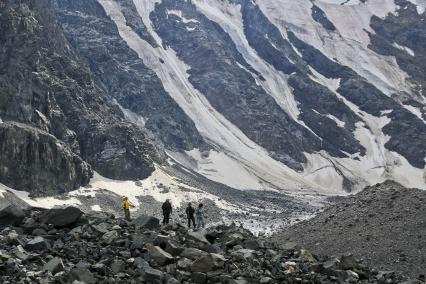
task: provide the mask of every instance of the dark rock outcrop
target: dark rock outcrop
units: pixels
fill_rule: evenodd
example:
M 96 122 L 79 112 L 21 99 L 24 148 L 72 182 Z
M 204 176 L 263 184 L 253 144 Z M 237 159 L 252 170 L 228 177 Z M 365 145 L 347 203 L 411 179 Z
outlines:
M 6 185 L 14 188 L 18 190 L 23 190 L 31 192 L 34 196 L 63 192 L 77 188 L 88 183 L 92 175 L 91 167 L 78 156 L 72 152 L 68 146 L 54 137 L 54 136 L 36 128 L 24 124 L 7 122 L 0 124 L 0 180 Z

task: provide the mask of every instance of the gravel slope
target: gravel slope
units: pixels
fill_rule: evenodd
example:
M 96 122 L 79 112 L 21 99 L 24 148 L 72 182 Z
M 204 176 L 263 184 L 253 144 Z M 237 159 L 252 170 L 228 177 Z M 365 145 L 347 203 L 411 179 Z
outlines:
M 391 270 L 400 271 L 416 277 L 426 273 L 426 191 L 415 189 L 407 189 L 396 183 L 389 182 L 368 187 L 358 194 L 337 200 L 335 204 L 328 207 L 314 218 L 297 224 L 282 232 L 275 234 L 272 239 L 278 242 L 285 242 L 293 239 L 313 252 L 320 255 L 327 254 L 338 255 L 344 253 L 351 253 L 358 258 L 363 259 L 366 264 L 380 270 Z

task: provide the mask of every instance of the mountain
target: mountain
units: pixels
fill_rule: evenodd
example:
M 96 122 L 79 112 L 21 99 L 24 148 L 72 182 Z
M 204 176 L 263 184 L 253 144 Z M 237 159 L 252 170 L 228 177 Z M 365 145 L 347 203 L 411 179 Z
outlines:
M 426 1 L 422 0 L 280 0 L 276 1 L 256 0 L 71 0 L 1 1 L 0 97 L 0 132 L 2 152 L 0 156 L 0 182 L 10 188 L 27 191 L 37 197 L 72 191 L 88 184 L 93 174 L 113 180 L 143 180 L 160 169 L 208 188 L 220 187 L 245 191 L 260 190 L 310 194 L 342 194 L 390 179 L 409 187 L 426 189 L 426 100 L 425 95 L 426 29 L 424 24 Z

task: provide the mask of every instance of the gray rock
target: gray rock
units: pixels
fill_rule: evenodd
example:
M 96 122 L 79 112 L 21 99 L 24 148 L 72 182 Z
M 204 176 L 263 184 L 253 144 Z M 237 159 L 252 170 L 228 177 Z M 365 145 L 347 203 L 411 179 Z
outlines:
M 223 256 L 216 254 L 208 254 L 208 255 L 200 257 L 193 262 L 191 266 L 191 271 L 194 272 L 209 272 L 215 270 L 215 269 L 223 267 L 224 264 L 226 260 Z
M 181 252 L 180 256 L 186 258 L 194 260 L 206 255 L 207 255 L 207 253 L 198 249 L 194 248 L 186 248 Z
M 150 229 L 151 230 L 159 227 L 159 219 L 151 216 L 144 215 L 140 215 L 132 221 L 132 225 L 133 224 L 137 227 L 141 228 Z
M 119 274 L 117 273 L 122 272 L 125 268 L 125 264 L 123 260 L 115 260 L 111 265 L 111 269 L 115 274 Z
M 150 257 L 157 263 L 162 266 L 165 265 L 175 262 L 173 256 L 161 249 L 160 247 L 152 245 L 153 244 L 146 244 L 146 247 L 148 251 Z
M 59 208 L 51 209 L 45 212 L 41 217 L 41 222 L 54 225 L 56 227 L 64 227 L 71 226 L 77 223 L 80 219 L 83 213 L 81 210 L 75 207 L 67 207 L 65 208 Z
M 7 149 L 0 157 L 0 181 L 9 186 L 18 190 L 26 190 L 34 195 L 49 194 L 70 191 L 87 184 L 92 174 L 91 167 L 79 157 L 71 151 L 67 145 L 52 135 L 39 129 L 19 123 L 10 122 L 0 124 L 0 148 Z
M 162 283 L 163 275 L 163 274 L 161 271 L 148 267 L 143 270 L 143 272 L 144 278 L 147 283 L 160 284 Z
M 57 273 L 64 271 L 65 268 L 61 258 L 56 257 L 52 259 L 43 266 L 43 270 L 45 271 L 49 271 L 50 272 L 54 275 Z
M 0 210 L 0 228 L 5 226 L 14 225 L 19 225 L 23 220 L 25 216 L 25 214 L 21 209 L 16 207 L 12 205 L 10 205 Z
M 191 275 L 191 281 L 193 281 L 195 283 L 205 283 L 207 280 L 207 275 L 205 273 L 197 272 L 193 272 Z
M 79 281 L 80 281 L 83 283 L 89 284 L 93 284 L 97 283 L 97 280 L 93 274 L 86 268 L 74 268 L 69 272 L 67 276 L 70 282 Z
M 26 249 L 33 251 L 43 251 L 51 249 L 51 246 L 49 242 L 45 239 L 42 237 L 38 236 L 27 242 L 27 243 L 25 246 Z
M 117 232 L 115 231 L 110 231 L 106 233 L 101 237 L 102 241 L 106 244 L 110 244 L 114 242 L 119 236 Z

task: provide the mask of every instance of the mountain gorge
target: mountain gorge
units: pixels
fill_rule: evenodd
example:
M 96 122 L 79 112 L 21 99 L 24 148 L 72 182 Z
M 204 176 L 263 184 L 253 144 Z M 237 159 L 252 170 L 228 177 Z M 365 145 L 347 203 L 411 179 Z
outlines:
M 426 54 L 425 3 L 419 0 L 340 1 L 322 0 L 311 1 L 181 0 L 152 1 L 148 0 L 46 0 L 34 2 L 21 0 L 1 2 L 1 47 L 0 102 L 1 134 L 0 181 L 8 187 L 41 195 L 71 191 L 87 184 L 94 173 L 115 180 L 140 180 L 149 176 L 159 167 L 175 167 L 181 172 L 240 190 L 283 190 L 287 192 L 313 192 L 337 194 L 359 190 L 365 186 L 391 179 L 410 187 L 425 188 L 426 118 L 424 63 Z

